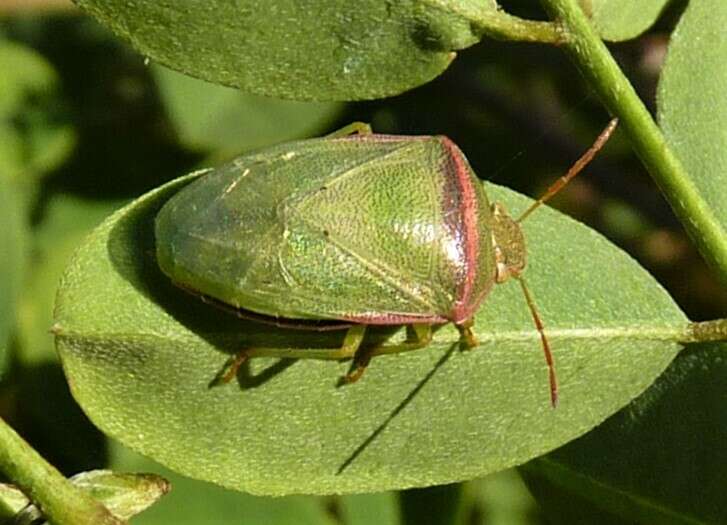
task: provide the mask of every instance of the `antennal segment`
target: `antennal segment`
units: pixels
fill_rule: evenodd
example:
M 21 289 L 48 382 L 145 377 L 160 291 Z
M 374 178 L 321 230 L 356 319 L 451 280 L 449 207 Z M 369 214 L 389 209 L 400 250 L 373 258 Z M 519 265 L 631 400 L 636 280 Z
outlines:
M 538 200 L 531 205 L 516 221 L 520 223 L 537 208 L 556 194 L 588 164 L 608 140 L 618 124 L 618 118 L 613 118 L 601 133 L 593 144 L 571 167 L 566 174 L 562 176 L 553 183 Z
M 536 328 L 540 335 L 544 354 L 549 373 L 550 398 L 552 407 L 556 408 L 558 404 L 558 386 L 554 363 L 554 359 L 551 352 L 549 343 L 544 332 L 544 327 L 528 288 L 522 276 L 517 276 L 517 279 L 520 284 L 535 324 Z

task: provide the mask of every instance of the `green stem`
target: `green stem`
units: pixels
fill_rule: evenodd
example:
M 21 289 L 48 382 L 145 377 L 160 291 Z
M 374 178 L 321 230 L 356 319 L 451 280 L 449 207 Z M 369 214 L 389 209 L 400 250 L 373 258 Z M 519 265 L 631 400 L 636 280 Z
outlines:
M 473 2 L 462 2 L 458 0 L 421 0 L 424 2 L 447 13 L 455 13 L 467 20 L 482 34 L 495 39 L 515 41 L 537 42 L 551 44 L 558 44 L 563 42 L 564 38 L 559 28 L 555 23 L 523 19 L 509 14 L 501 10 L 494 0 L 481 0 L 481 3 Z
M 727 283 L 727 234 L 718 221 L 679 161 L 669 148 L 659 128 L 627 79 L 593 28 L 576 0 L 540 0 L 543 5 L 562 28 L 566 39 L 565 46 L 583 74 L 611 113 L 620 118 L 622 129 L 626 132 L 635 151 L 659 187 L 705 259 L 718 273 L 723 280 Z
M 693 322 L 688 325 L 685 334 L 680 338 L 680 342 L 685 343 L 693 343 L 717 341 L 727 341 L 727 319 L 718 319 L 714 320 L 701 322 Z
M 16 485 L 39 507 L 47 519 L 54 525 L 124 525 L 124 522 L 114 517 L 102 504 L 80 489 L 75 487 L 61 473 L 48 463 L 4 421 L 0 418 L 0 470 Z
M 551 44 L 564 44 L 565 38 L 559 26 L 553 23 L 523 19 L 499 10 L 493 10 L 482 14 L 474 22 L 485 36 L 495 39 L 516 41 L 535 42 Z

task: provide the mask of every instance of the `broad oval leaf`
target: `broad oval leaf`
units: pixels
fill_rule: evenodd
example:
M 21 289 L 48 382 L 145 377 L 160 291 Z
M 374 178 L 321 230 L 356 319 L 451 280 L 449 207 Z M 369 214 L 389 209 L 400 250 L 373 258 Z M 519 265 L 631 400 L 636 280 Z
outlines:
M 152 66 L 150 70 L 156 82 L 162 102 L 180 140 L 186 146 L 192 149 L 208 150 L 217 158 L 229 158 L 241 152 L 277 143 L 318 134 L 331 125 L 344 106 L 339 103 L 322 103 L 282 100 L 248 94 L 235 89 L 213 84 L 182 74 L 161 66 Z
M 623 410 L 586 435 L 553 452 L 526 465 L 524 471 L 539 501 L 555 524 L 584 523 L 584 516 L 593 516 L 595 512 L 609 513 L 609 518 L 602 523 L 675 523 L 704 524 L 727 523 L 727 501 L 723 495 L 727 483 L 727 448 L 723 445 L 727 439 L 727 414 L 724 409 L 727 399 L 727 343 L 704 343 L 684 351 L 646 392 Z M 698 486 L 700 490 L 686 490 L 687 486 Z
M 285 98 L 324 100 L 346 100 L 378 98 L 397 94 L 427 82 L 446 69 L 458 50 L 477 42 L 470 15 L 494 9 L 491 3 L 471 0 L 444 8 L 433 2 L 414 0 L 383 2 L 379 0 L 319 0 L 304 2 L 293 0 L 269 0 L 265 2 L 242 0 L 231 2 L 223 0 L 160 2 L 153 0 L 138 0 L 131 4 L 125 0 L 74 0 L 80 5 L 132 43 L 141 53 L 173 69 L 213 82 L 241 88 L 248 92 Z
M 690 2 L 672 36 L 658 91 L 659 120 L 668 141 L 688 171 L 714 217 L 722 226 L 727 239 L 727 128 L 727 52 L 727 2 L 720 0 L 704 0 L 697 2 Z
M 531 263 L 526 274 L 548 330 L 561 385 L 561 405 L 555 410 L 550 407 L 546 367 L 536 331 L 516 282 L 497 286 L 476 316 L 476 333 L 482 344 L 470 352 L 455 351 L 458 334 L 450 325 L 436 332 L 433 344 L 427 349 L 375 358 L 361 382 L 339 389 L 335 382 L 348 370 L 348 363 L 307 359 L 254 358 L 238 383 L 209 388 L 231 353 L 244 346 L 320 349 L 340 346 L 343 334 L 282 330 L 242 320 L 215 309 L 175 288 L 159 271 L 154 258 L 153 219 L 163 202 L 192 178 L 187 176 L 151 192 L 114 214 L 91 235 L 77 253 L 62 281 L 56 304 L 56 343 L 74 396 L 98 427 L 131 447 L 184 474 L 255 494 L 318 494 L 368 492 L 447 483 L 476 477 L 527 461 L 583 434 L 637 396 L 661 373 L 681 347 L 675 341 L 687 320 L 664 290 L 638 264 L 593 231 L 552 210 L 541 209 L 525 225 Z M 522 210 L 532 201 L 507 189 L 487 184 L 488 194 L 514 211 Z
M 622 41 L 634 38 L 648 29 L 657 19 L 670 0 L 591 0 L 591 7 L 590 12 L 593 25 L 602 38 L 609 41 Z

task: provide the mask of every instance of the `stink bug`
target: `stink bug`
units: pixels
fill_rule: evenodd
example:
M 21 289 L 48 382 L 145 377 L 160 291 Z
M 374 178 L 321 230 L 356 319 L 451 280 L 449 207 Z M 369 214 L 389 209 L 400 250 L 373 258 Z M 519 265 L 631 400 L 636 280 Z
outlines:
M 541 339 L 549 371 L 551 403 L 556 406 L 558 393 L 553 360 L 540 320 L 521 274 L 526 264 L 526 250 L 519 222 L 573 178 L 604 144 L 617 124 L 615 118 L 592 146 L 556 184 L 517 220 L 512 219 L 500 203 L 490 204 L 482 186 L 460 149 L 445 136 L 402 136 L 373 134 L 368 126 L 355 123 L 333 135 L 274 146 L 239 158 L 208 172 L 172 197 L 159 212 L 155 224 L 157 260 L 162 270 L 176 284 L 217 303 L 283 326 L 301 326 L 313 329 L 347 329 L 341 348 L 330 353 L 327 358 L 353 358 L 353 366 L 343 382 L 357 381 L 374 355 L 426 347 L 432 339 L 432 325 L 452 322 L 460 332 L 461 346 L 471 348 L 478 344 L 471 330 L 473 316 L 495 283 L 502 283 L 512 276 L 520 282 Z M 367 325 L 403 325 L 412 325 L 413 336 L 402 343 L 368 347 L 362 344 Z M 243 349 L 233 360 L 224 379 L 229 380 L 254 349 Z M 304 324 L 320 320 L 340 322 L 332 325 Z

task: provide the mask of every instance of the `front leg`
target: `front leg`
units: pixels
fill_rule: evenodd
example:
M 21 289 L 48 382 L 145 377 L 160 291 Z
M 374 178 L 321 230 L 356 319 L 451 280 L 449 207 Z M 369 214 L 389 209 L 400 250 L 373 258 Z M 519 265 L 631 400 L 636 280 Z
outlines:
M 399 344 L 389 345 L 384 344 L 361 348 L 354 356 L 353 363 L 349 372 L 339 380 L 339 385 L 354 383 L 360 379 L 373 357 L 381 354 L 396 353 L 423 348 L 429 345 L 432 339 L 432 324 L 415 323 L 410 325 L 407 340 Z

